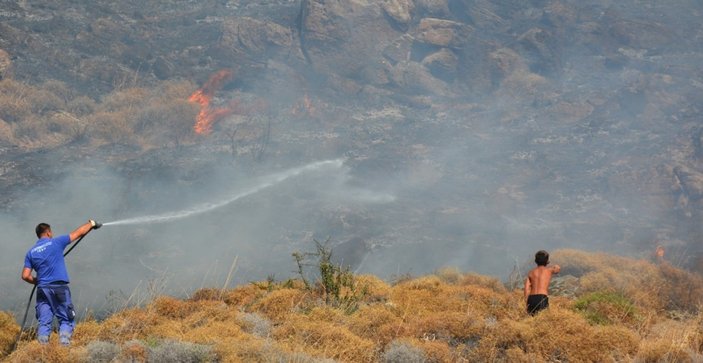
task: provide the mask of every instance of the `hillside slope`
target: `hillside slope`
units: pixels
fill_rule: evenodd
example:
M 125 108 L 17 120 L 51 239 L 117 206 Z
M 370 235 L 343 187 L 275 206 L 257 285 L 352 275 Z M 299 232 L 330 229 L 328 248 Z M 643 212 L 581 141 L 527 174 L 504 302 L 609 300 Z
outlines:
M 645 261 L 610 255 L 561 249 L 553 254 L 552 260 L 564 266 L 563 275 L 553 281 L 550 309 L 531 318 L 523 311 L 524 302 L 519 289 L 511 291 L 494 278 L 448 269 L 423 277 L 400 279 L 389 284 L 371 275 L 353 276 L 353 282 L 336 282 L 343 288 L 337 293 L 328 289 L 335 284 L 318 282 L 307 289 L 302 280 L 254 283 L 229 290 L 200 289 L 185 301 L 162 295 L 145 306 L 121 311 L 102 321 L 87 320 L 78 324 L 72 347 L 63 349 L 54 340 L 45 348 L 26 338 L 7 359 L 14 362 L 145 361 L 157 362 L 174 361 L 270 362 L 275 361 L 313 362 L 446 362 L 469 361 L 522 362 L 559 361 L 635 361 L 644 362 L 667 361 L 685 362 L 703 359 L 703 314 L 700 310 L 703 279 L 667 264 L 656 265 Z M 16 326 L 5 322 L 3 326 L 3 347 L 11 345 Z M 344 271 L 336 269 L 337 277 L 344 277 Z

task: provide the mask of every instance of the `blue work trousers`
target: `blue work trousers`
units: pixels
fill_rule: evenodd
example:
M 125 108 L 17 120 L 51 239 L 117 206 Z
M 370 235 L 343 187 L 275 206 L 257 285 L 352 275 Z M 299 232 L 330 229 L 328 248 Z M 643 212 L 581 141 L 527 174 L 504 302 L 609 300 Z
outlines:
M 53 318 L 55 315 L 59 323 L 59 334 L 71 336 L 75 326 L 75 314 L 72 302 L 69 288 L 67 284 L 50 284 L 37 287 L 36 308 L 36 315 L 38 322 L 38 327 L 37 336 L 50 336 Z

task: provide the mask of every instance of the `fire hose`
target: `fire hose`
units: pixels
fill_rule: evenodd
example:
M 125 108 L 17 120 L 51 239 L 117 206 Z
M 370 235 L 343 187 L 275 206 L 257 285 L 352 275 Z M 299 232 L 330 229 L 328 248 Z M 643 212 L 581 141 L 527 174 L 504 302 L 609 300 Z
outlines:
M 22 322 L 20 326 L 20 330 L 17 335 L 16 339 L 10 351 L 14 351 L 17 347 L 22 336 L 28 315 L 29 310 L 32 302 L 33 297 L 36 291 L 37 285 L 35 284 L 31 292 L 26 308 Z M 87 234 L 82 235 L 63 255 L 65 257 L 78 245 Z M 96 229 L 103 225 L 99 223 L 92 228 Z

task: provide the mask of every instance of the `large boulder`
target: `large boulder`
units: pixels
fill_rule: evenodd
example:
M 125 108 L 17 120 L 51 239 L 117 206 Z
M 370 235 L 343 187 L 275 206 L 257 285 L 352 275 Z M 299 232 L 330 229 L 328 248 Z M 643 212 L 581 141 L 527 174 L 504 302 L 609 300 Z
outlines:
M 384 0 L 382 4 L 382 8 L 387 15 L 397 23 L 407 29 L 407 27 L 410 22 L 412 18 L 413 13 L 415 9 L 415 3 L 411 0 Z
M 435 17 L 446 18 L 451 16 L 449 5 L 447 0 L 416 0 L 417 6 L 423 15 Z
M 293 43 L 293 37 L 291 29 L 269 21 L 264 21 L 247 17 L 234 17 L 225 20 L 222 25 L 223 31 L 221 43 L 224 47 L 239 48 L 238 50 L 250 55 L 260 55 L 269 51 L 282 48 L 289 48 Z
M 391 79 L 394 85 L 409 93 L 430 95 L 443 96 L 450 96 L 451 92 L 447 84 L 441 80 L 433 76 L 427 68 L 418 62 L 408 61 L 396 64 L 391 71 Z
M 449 20 L 433 18 L 425 18 L 421 20 L 415 33 L 415 38 L 418 42 L 441 47 L 456 48 L 461 48 L 465 46 L 470 38 L 473 28 L 466 24 Z
M 386 12 L 379 1 L 351 0 L 307 0 L 302 3 L 300 37 L 302 51 L 308 61 L 316 72 L 323 74 L 335 73 L 345 78 L 358 79 L 367 69 L 380 69 L 384 67 L 383 51 L 391 42 L 399 37 L 401 33 L 386 19 Z
M 459 59 L 455 53 L 450 49 L 446 48 L 443 48 L 438 51 L 427 56 L 422 60 L 422 64 L 430 70 L 431 74 L 449 82 L 457 77 L 458 71 Z

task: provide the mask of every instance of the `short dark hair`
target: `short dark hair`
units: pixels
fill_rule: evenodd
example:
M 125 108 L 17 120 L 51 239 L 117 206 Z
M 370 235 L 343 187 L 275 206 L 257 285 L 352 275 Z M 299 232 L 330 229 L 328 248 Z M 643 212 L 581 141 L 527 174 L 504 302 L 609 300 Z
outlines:
M 35 230 L 37 237 L 39 237 L 40 238 L 42 234 L 43 234 L 51 229 L 50 225 L 46 223 L 40 223 L 36 226 Z
M 549 254 L 548 252 L 544 250 L 539 250 L 535 255 L 535 263 L 539 266 L 546 266 L 549 262 Z

